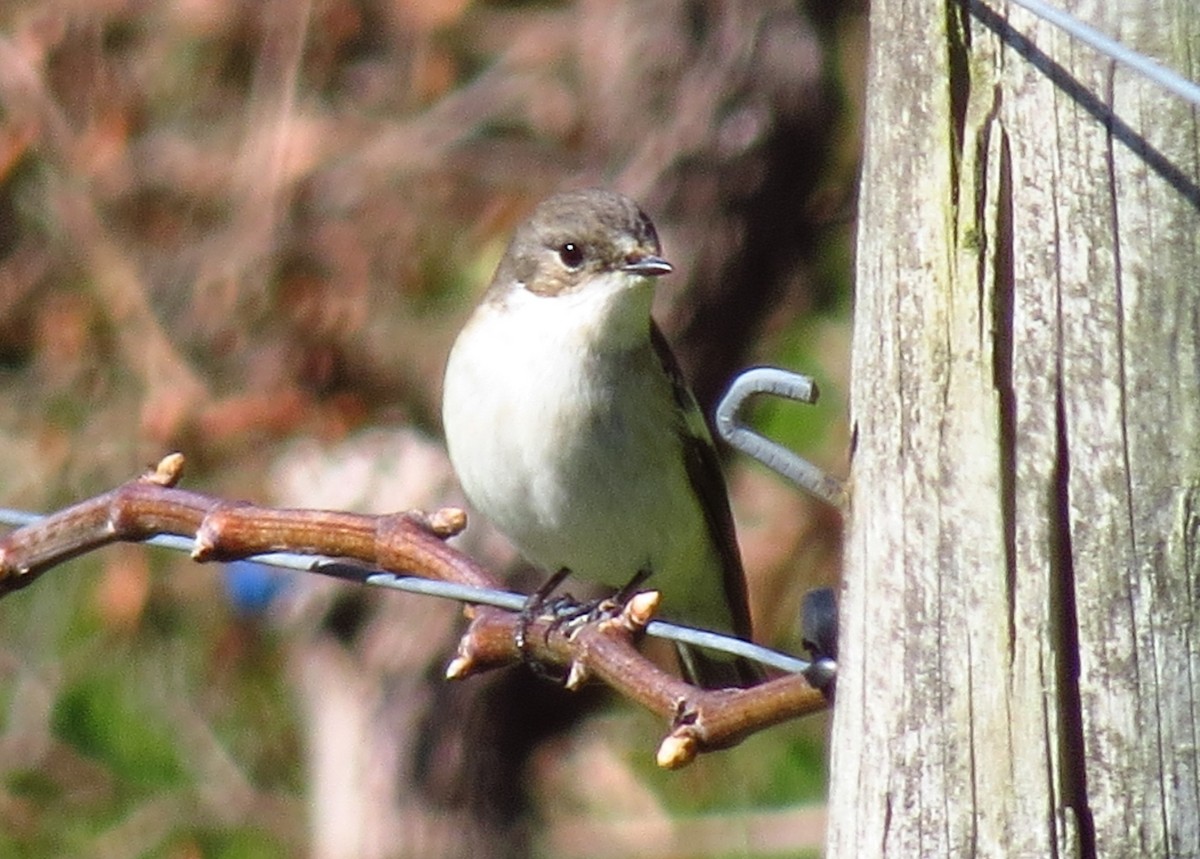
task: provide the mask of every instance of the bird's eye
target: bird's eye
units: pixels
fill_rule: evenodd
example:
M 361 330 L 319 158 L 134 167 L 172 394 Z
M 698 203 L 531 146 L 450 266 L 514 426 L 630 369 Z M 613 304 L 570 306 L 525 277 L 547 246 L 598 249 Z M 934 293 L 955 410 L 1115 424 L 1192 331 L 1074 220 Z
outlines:
M 563 264 L 568 268 L 573 270 L 578 268 L 583 264 L 584 258 L 584 249 L 579 245 L 572 242 L 568 242 L 561 245 L 558 249 L 559 256 Z

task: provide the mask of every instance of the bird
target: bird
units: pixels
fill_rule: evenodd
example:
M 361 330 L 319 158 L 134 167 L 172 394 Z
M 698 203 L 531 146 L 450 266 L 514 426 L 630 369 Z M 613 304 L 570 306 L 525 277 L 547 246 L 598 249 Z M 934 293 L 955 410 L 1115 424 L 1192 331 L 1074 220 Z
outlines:
M 751 638 L 747 589 L 724 478 L 708 426 L 650 309 L 657 279 L 672 272 L 651 219 L 629 197 L 604 189 L 561 192 L 542 201 L 515 231 L 489 285 L 452 346 L 444 374 L 442 416 L 449 457 L 470 506 L 497 527 L 536 566 L 616 588 L 638 576 L 661 593 L 662 615 L 672 621 Z M 680 646 L 679 655 L 685 678 L 706 688 L 752 685 L 762 676 L 753 662 L 712 651 Z

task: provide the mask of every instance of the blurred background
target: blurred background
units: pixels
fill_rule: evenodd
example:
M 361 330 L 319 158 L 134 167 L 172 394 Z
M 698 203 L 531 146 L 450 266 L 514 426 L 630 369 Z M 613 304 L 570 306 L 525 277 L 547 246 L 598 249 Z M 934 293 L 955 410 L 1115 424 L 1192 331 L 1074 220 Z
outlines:
M 184 488 L 270 504 L 378 511 L 463 503 L 445 457 L 438 423 L 441 370 L 452 339 L 488 279 L 514 226 L 540 198 L 567 187 L 609 186 L 635 197 L 655 222 L 676 274 L 661 281 L 657 315 L 706 409 L 742 367 L 767 362 L 816 375 L 824 396 L 819 408 L 764 402 L 753 412 L 756 426 L 838 475 L 844 474 L 852 241 L 866 2 L 673 0 L 546 2 L 428 0 L 5 0 L 0 1 L 0 505 L 44 512 L 128 480 L 171 449 L 187 455 Z M 819 717 L 777 727 L 675 774 L 655 770 L 658 720 L 597 690 L 571 696 L 517 668 L 451 685 L 439 679 L 463 622 L 455 605 L 243 565 L 200 566 L 163 550 L 119 545 L 71 562 L 0 602 L 0 855 L 17 857 L 816 856 L 822 838 L 826 723 Z M 836 515 L 741 456 L 729 456 L 727 468 L 760 641 L 795 651 L 800 597 L 810 587 L 836 582 L 841 524 Z M 458 544 L 525 587 L 537 581 L 486 523 L 475 520 Z

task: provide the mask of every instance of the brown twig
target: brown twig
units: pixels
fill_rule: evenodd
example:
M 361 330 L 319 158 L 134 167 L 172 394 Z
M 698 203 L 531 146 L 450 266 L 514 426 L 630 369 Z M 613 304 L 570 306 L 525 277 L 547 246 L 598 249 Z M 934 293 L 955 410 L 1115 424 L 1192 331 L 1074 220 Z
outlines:
M 705 690 L 690 685 L 652 665 L 636 648 L 636 639 L 657 606 L 656 592 L 637 594 L 616 618 L 569 629 L 542 617 L 532 622 L 526 632 L 526 655 L 546 663 L 569 666 L 568 685 L 574 687 L 593 676 L 623 696 L 670 721 L 671 729 L 661 744 L 655 758 L 661 767 L 678 768 L 691 762 L 698 753 L 730 747 L 752 733 L 775 724 L 826 709 L 828 700 L 799 673 L 778 678 L 748 689 Z M 513 613 L 489 608 L 477 610 L 470 628 L 460 641 L 458 657 L 449 666 L 448 675 L 457 679 L 475 671 L 511 663 L 522 656 L 515 643 L 519 617 Z
M 349 558 L 383 570 L 485 588 L 500 588 L 499 580 L 474 560 L 444 543 L 465 527 L 465 513 L 453 508 L 427 514 L 417 511 L 385 515 L 365 515 L 337 511 L 275 509 L 221 499 L 174 488 L 182 473 L 183 456 L 172 453 L 145 475 L 16 530 L 0 539 L 0 596 L 27 585 L 51 567 L 111 542 L 141 541 L 160 534 L 191 536 L 195 541 L 192 556 L 197 561 L 227 561 L 278 551 Z M 670 722 L 671 730 L 657 751 L 659 765 L 673 768 L 687 764 L 700 752 L 728 747 L 761 728 L 826 708 L 826 699 L 799 674 L 780 678 L 750 689 L 700 690 L 663 671 L 640 654 L 635 643 L 657 607 L 657 593 L 640 593 L 609 618 L 565 625 L 545 617 L 526 622 L 513 612 L 476 605 L 466 609 L 472 621 L 446 674 L 453 679 L 531 658 L 568 669 L 567 685 L 574 688 L 593 677 Z

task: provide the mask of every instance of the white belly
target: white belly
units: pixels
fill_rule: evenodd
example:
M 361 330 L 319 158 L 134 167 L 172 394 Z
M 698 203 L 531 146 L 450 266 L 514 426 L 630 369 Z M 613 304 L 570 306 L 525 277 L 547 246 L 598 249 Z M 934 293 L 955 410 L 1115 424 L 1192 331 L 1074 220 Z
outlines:
M 632 348 L 600 356 L 588 332 L 570 327 L 589 315 L 570 303 L 577 296 L 540 297 L 522 293 L 520 313 L 500 312 L 499 306 L 483 304 L 469 323 L 471 336 L 456 343 L 447 368 L 443 414 L 450 457 L 471 504 L 506 534 L 529 560 L 549 571 L 565 567 L 580 577 L 618 587 L 642 570 L 653 574 L 647 585 L 663 591 L 665 616 L 728 627 L 721 566 L 683 463 L 677 414 L 669 382 L 650 349 L 647 329 Z

